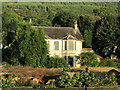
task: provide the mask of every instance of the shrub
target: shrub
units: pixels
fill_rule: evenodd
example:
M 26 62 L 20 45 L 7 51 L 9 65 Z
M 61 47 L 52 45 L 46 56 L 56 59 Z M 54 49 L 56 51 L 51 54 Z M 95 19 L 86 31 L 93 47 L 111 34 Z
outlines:
M 13 65 L 8 64 L 10 63 L 5 62 L 1 62 L 1 66 L 2 65 L 6 68 L 8 68 L 12 66 Z
M 69 76 L 67 72 L 65 71 L 64 70 L 56 80 L 55 82 L 56 86 L 61 88 L 70 87 L 90 87 L 105 86 L 113 86 L 117 85 L 117 80 L 115 76 L 114 75 L 109 77 L 107 75 L 105 78 L 97 77 L 92 73 L 88 70 L 88 69 L 87 67 L 85 71 L 81 71 L 77 72 L 72 76 Z
M 108 77 L 107 76 L 101 80 L 101 85 L 104 86 L 113 86 L 118 85 L 117 80 L 113 74 L 112 76 Z
M 15 87 L 16 83 L 16 82 L 19 78 L 14 75 L 16 74 L 12 74 L 12 75 L 7 77 L 3 76 L 2 76 L 1 80 L 2 78 L 2 85 L 3 89 L 5 87 Z
M 81 53 L 79 56 L 75 56 L 77 57 L 77 60 L 79 60 L 81 65 L 84 66 L 86 66 L 97 67 L 98 65 L 97 55 L 93 52 L 83 52 L 85 53 Z
M 46 64 L 45 67 L 50 68 L 61 68 L 68 67 L 68 65 L 67 61 L 63 58 L 57 56 L 51 57 L 48 56 L 46 60 Z
M 60 75 L 56 80 L 55 83 L 57 87 L 63 88 L 72 86 L 71 79 L 71 77 L 66 73 L 68 72 L 63 71 Z
M 107 67 L 105 66 L 110 67 L 115 67 L 116 66 L 114 60 L 113 60 L 109 58 L 104 58 L 106 59 L 102 59 L 99 64 L 99 66 L 100 66 Z
M 73 85 L 76 87 L 82 87 L 80 86 L 84 87 L 85 86 L 86 87 L 93 86 L 91 87 L 96 86 L 97 86 L 98 79 L 94 76 L 95 75 L 91 73 L 88 69 L 87 67 L 85 71 L 82 71 L 75 73 L 72 79 L 76 80 L 75 84 Z

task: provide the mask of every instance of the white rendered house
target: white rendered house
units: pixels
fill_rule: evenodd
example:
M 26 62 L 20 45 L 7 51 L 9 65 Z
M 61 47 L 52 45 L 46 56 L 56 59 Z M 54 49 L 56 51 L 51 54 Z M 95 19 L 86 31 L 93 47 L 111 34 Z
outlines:
M 82 51 L 82 42 L 84 41 L 82 36 L 78 28 L 77 27 L 77 23 L 75 23 L 74 27 L 48 27 L 34 26 L 34 28 L 43 28 L 47 38 L 46 40 L 48 44 L 48 48 L 50 56 L 54 56 L 56 55 L 60 57 L 64 57 L 72 67 L 77 67 L 81 65 L 79 64 L 75 61 L 75 56 L 79 55 Z

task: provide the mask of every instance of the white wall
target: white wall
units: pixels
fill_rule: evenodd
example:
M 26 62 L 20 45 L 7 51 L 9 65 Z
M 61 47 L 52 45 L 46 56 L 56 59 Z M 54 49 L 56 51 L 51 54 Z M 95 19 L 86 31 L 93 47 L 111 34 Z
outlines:
M 67 40 L 68 41 L 72 41 L 76 42 L 76 47 L 75 45 L 76 49 L 74 50 L 65 50 L 65 42 L 66 40 L 53 39 L 48 39 L 46 40 L 49 46 L 49 52 L 50 56 L 54 56 L 57 55 L 61 57 L 68 55 L 72 56 L 80 54 L 82 50 L 82 41 L 74 40 Z M 59 42 L 59 50 L 55 50 L 54 47 L 54 42 L 57 41 Z
M 67 40 L 67 41 L 74 41 L 76 44 L 75 44 L 76 46 L 75 47 L 77 48 L 75 50 L 65 50 L 65 42 L 66 40 L 60 40 L 60 39 L 47 39 L 46 41 L 47 41 L 48 44 L 49 54 L 50 54 L 50 56 L 55 56 L 56 55 L 60 57 L 64 57 L 64 56 L 73 56 L 73 57 L 79 55 L 82 52 L 82 41 L 79 40 Z M 59 50 L 56 50 L 54 49 L 55 46 L 54 46 L 54 42 L 57 41 L 59 42 Z M 78 66 L 79 68 L 80 64 L 77 64 L 77 62 L 74 63 L 74 66 Z M 74 58 L 74 59 L 76 59 Z M 74 60 L 75 61 L 75 60 Z

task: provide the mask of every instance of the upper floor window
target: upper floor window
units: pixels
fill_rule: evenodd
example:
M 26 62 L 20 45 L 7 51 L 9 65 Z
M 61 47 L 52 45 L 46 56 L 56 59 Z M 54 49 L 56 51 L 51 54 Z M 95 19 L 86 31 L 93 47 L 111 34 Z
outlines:
M 59 50 L 59 43 L 60 42 L 56 41 L 54 43 L 54 50 Z
M 65 41 L 65 50 L 67 50 L 67 41 Z
M 74 42 L 73 41 L 69 41 L 69 45 L 68 50 L 74 50 Z
M 74 41 L 65 41 L 65 50 L 76 50 L 76 42 Z

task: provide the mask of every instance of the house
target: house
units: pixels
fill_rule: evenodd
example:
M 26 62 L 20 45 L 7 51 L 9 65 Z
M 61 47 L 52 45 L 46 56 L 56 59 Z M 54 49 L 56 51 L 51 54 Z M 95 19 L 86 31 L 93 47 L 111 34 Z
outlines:
M 82 51 L 82 42 L 84 41 L 82 36 L 77 26 L 77 24 L 75 21 L 74 27 L 48 27 L 34 26 L 34 28 L 43 28 L 47 38 L 46 40 L 48 44 L 48 47 L 50 56 L 54 56 L 56 55 L 60 57 L 64 57 L 72 67 L 77 67 L 81 65 L 77 63 L 79 62 L 76 62 L 75 60 L 75 56 L 79 55 Z

